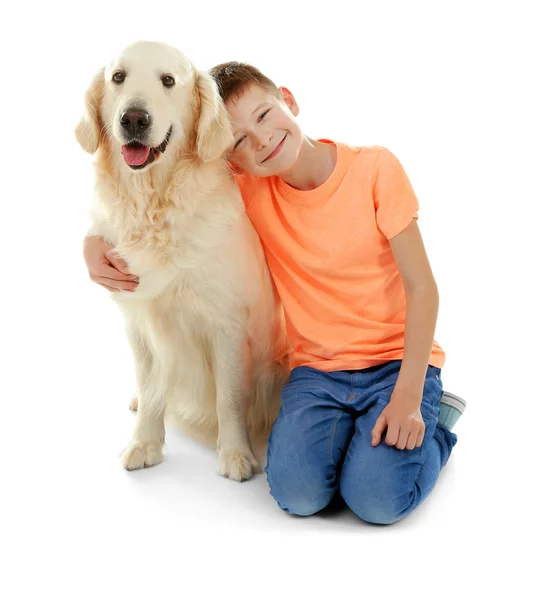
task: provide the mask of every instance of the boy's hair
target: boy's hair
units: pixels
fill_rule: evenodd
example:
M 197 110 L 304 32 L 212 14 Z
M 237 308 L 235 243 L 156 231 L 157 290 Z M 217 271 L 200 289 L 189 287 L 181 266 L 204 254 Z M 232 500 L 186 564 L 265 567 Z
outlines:
M 237 99 L 250 85 L 257 85 L 274 95 L 280 97 L 279 89 L 276 84 L 255 67 L 248 64 L 234 61 L 223 63 L 218 65 L 209 70 L 209 73 L 216 82 L 222 99 L 226 103 L 230 98 Z

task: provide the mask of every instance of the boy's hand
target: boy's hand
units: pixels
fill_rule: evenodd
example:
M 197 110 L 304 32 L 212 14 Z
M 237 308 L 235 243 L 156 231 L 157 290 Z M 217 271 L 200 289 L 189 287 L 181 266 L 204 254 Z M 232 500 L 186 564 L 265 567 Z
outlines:
M 389 402 L 378 418 L 372 431 L 372 446 L 377 446 L 381 440 L 382 433 L 387 429 L 385 440 L 386 444 L 401 450 L 406 449 L 411 450 L 422 445 L 424 436 L 425 426 L 420 410 L 421 394 L 418 400 L 415 395 L 399 392 L 395 389 Z
M 138 278 L 128 272 L 127 265 L 114 252 L 113 248 L 101 237 L 97 236 L 87 236 L 84 240 L 83 249 L 84 257 L 89 273 L 91 280 L 101 285 L 110 291 L 115 292 L 119 290 L 130 291 L 135 290 L 138 284 Z

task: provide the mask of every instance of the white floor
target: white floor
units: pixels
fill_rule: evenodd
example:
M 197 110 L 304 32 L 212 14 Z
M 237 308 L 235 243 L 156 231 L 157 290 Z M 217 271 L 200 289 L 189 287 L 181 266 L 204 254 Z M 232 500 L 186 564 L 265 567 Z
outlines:
M 217 476 L 213 452 L 174 432 L 168 433 L 165 462 L 155 468 L 129 473 L 122 470 L 118 455 L 129 438 L 135 416 L 127 408 L 133 383 L 129 350 L 123 335 L 120 315 L 107 297 L 107 292 L 84 281 L 83 274 L 73 287 L 76 298 L 88 297 L 83 309 L 65 295 L 47 304 L 48 315 L 34 315 L 13 351 L 8 389 L 12 401 L 1 423 L 3 442 L 2 546 L 6 560 L 3 585 L 20 592 L 2 598 L 38 598 L 42 590 L 50 590 L 56 598 L 206 598 L 217 593 L 236 598 L 327 598 L 341 592 L 353 596 L 375 593 L 402 598 L 463 597 L 529 589 L 531 569 L 537 559 L 535 550 L 524 550 L 524 537 L 536 529 L 537 498 L 529 493 L 538 470 L 530 471 L 530 456 L 519 457 L 513 423 L 503 427 L 509 416 L 491 412 L 476 380 L 459 378 L 466 390 L 454 385 L 447 387 L 456 393 L 466 392 L 470 406 L 455 429 L 460 439 L 431 496 L 417 511 L 399 523 L 387 527 L 367 525 L 339 505 L 314 517 L 298 518 L 282 513 L 269 494 L 265 474 L 241 484 Z M 40 329 L 35 339 L 30 335 L 33 325 Z

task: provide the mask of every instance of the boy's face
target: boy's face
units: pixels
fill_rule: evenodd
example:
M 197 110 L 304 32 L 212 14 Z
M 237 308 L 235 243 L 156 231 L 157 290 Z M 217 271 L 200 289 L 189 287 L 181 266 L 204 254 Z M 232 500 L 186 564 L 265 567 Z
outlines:
M 289 170 L 298 158 L 303 139 L 303 133 L 294 118 L 298 114 L 299 109 L 292 94 L 285 88 L 280 88 L 281 99 L 257 85 L 250 85 L 238 99 L 230 100 L 225 104 L 231 119 L 234 141 L 227 151 L 227 159 L 240 172 L 244 171 L 251 174 L 264 177 L 281 174 Z

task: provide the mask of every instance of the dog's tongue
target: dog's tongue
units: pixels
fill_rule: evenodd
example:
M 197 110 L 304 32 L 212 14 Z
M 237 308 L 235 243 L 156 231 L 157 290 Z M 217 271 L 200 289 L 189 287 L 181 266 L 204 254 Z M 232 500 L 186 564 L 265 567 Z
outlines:
M 129 165 L 140 165 L 144 163 L 147 159 L 150 151 L 150 147 L 146 146 L 134 147 L 123 145 L 122 150 L 125 162 Z

